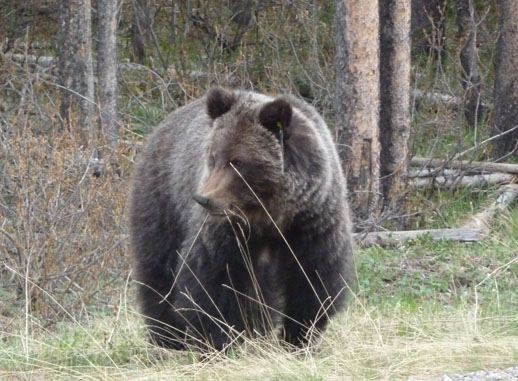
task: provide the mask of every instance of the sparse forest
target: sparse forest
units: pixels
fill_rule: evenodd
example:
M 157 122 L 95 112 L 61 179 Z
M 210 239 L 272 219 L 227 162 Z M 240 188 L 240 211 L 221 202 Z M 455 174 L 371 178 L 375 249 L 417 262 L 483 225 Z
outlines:
M 0 0 L 0 378 L 13 379 L 283 379 L 432 379 L 447 374 L 512 367 L 518 365 L 518 210 L 513 203 L 518 195 L 518 6 L 517 0 L 223 0 Z M 148 343 L 135 300 L 128 232 L 127 198 L 131 173 L 149 133 L 168 113 L 205 94 L 214 85 L 273 94 L 294 94 L 316 107 L 331 128 L 348 183 L 355 231 L 357 287 L 347 312 L 334 319 L 316 349 L 286 350 L 270 337 L 247 341 L 228 353 L 201 354 L 163 350 Z

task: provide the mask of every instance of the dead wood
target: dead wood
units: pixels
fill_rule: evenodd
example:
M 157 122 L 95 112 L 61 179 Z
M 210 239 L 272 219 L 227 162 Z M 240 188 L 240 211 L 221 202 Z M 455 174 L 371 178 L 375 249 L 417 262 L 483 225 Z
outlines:
M 463 174 L 467 174 L 460 170 L 455 169 L 433 168 L 418 168 L 410 171 L 408 175 L 409 178 L 433 177 L 442 176 L 459 176 Z
M 355 233 L 354 237 L 357 243 L 361 247 L 367 247 L 377 245 L 384 247 L 391 246 L 398 246 L 403 244 L 409 240 L 425 236 L 430 236 L 433 241 L 444 239 L 463 242 L 474 242 L 480 240 L 484 235 L 484 229 L 460 228 L 454 228 L 452 229 L 433 229 L 425 230 L 403 231 L 389 231 L 381 232 L 359 233 Z
M 30 55 L 20 54 L 13 54 L 9 53 L 2 56 L 16 63 L 23 64 L 27 64 L 30 66 L 36 66 L 43 69 L 48 68 L 52 66 L 57 63 L 57 57 L 47 56 Z M 124 62 L 119 62 L 118 65 L 119 68 L 127 70 L 136 71 L 149 72 L 151 69 L 141 64 Z M 93 66 L 97 68 L 97 61 L 93 61 Z
M 499 197 L 486 208 L 480 212 L 470 217 L 462 224 L 460 228 L 422 230 L 406 231 L 390 231 L 363 233 L 357 233 L 353 235 L 359 247 L 367 247 L 377 245 L 384 247 L 401 245 L 410 240 L 425 236 L 429 236 L 435 241 L 444 239 L 462 242 L 474 242 L 480 240 L 489 233 L 492 220 L 497 212 L 505 210 L 518 196 L 518 184 L 510 184 L 502 187 Z
M 430 91 L 425 91 L 418 89 L 414 89 L 412 93 L 414 97 L 418 101 L 422 101 L 429 102 L 434 105 L 443 105 L 449 107 L 453 109 L 457 109 L 465 104 L 463 97 L 438 92 Z M 480 108 L 486 108 L 489 106 L 484 103 L 479 103 Z
M 427 177 L 419 178 L 409 181 L 410 185 L 416 188 L 452 188 L 465 186 L 476 187 L 481 187 L 498 184 L 508 184 L 513 182 L 517 179 L 515 175 L 506 173 L 491 173 L 491 174 L 464 176 L 449 176 Z
M 499 197 L 486 208 L 480 212 L 470 217 L 462 224 L 462 228 L 475 229 L 482 229 L 486 235 L 489 231 L 493 218 L 497 212 L 505 210 L 518 196 L 518 184 L 508 184 L 510 185 L 503 186 Z
M 417 100 L 430 102 L 434 104 L 442 104 L 449 107 L 456 108 L 462 105 L 462 99 L 459 97 L 453 95 L 435 92 L 427 91 L 427 92 L 417 89 L 413 89 L 413 95 Z
M 518 174 L 518 164 L 496 163 L 490 162 L 459 160 L 450 160 L 416 157 L 415 157 L 411 159 L 410 165 L 416 167 L 436 167 L 468 170 L 475 170 L 491 172 L 500 172 Z

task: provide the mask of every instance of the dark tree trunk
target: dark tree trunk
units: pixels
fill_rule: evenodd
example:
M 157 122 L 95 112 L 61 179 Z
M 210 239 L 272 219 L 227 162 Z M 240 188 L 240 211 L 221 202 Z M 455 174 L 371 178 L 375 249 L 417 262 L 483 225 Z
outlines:
M 131 32 L 131 40 L 133 60 L 140 63 L 144 62 L 144 60 L 150 53 L 150 49 L 153 44 L 152 29 L 155 13 L 155 6 L 153 0 L 132 0 L 133 10 L 133 14 Z
M 495 102 L 493 123 L 494 127 L 494 135 L 502 134 L 507 131 L 510 131 L 494 142 L 493 147 L 493 153 L 496 158 L 501 157 L 512 152 L 516 155 L 517 151 L 518 131 L 516 127 L 518 123 L 518 11 L 518 1 L 514 0 L 500 0 L 499 38 L 497 44 L 497 53 L 495 71 L 494 102 Z
M 118 0 L 98 0 L 98 11 L 99 19 L 98 40 L 99 38 L 97 61 L 98 83 L 101 84 L 98 88 L 100 113 L 99 124 L 101 132 L 106 134 L 109 146 L 113 148 L 116 144 L 118 139 L 117 90 L 117 55 L 116 36 L 118 16 Z
M 409 156 L 410 116 L 410 65 L 411 61 L 410 48 L 410 28 L 411 6 L 410 0 L 380 0 L 380 114 L 381 176 L 385 208 L 394 209 L 401 200 L 401 190 L 404 186 Z
M 232 17 L 232 21 L 238 25 L 238 29 L 235 34 L 232 42 L 232 46 L 237 46 L 240 42 L 251 24 L 252 20 L 252 14 L 254 3 L 250 0 L 233 0 L 230 2 L 230 6 L 233 13 Z
M 478 66 L 477 37 L 477 24 L 475 20 L 475 10 L 473 0 L 457 0 L 457 22 L 460 40 L 462 44 L 462 48 L 460 52 L 460 59 L 462 70 L 462 82 L 465 93 L 464 100 L 465 98 L 464 111 L 466 119 L 469 125 L 475 127 L 480 117 L 484 112 L 481 103 L 481 78 Z
M 95 108 L 94 99 L 94 91 L 91 28 L 91 7 L 90 0 L 61 0 L 60 15 L 60 28 L 58 36 L 59 72 L 62 89 L 61 96 L 60 115 L 66 127 L 70 129 L 75 125 L 80 129 L 81 143 L 86 146 L 94 137 L 93 121 Z
M 342 162 L 347 178 L 354 215 L 359 220 L 365 220 L 378 210 L 378 203 L 380 194 L 379 161 L 380 154 L 378 120 L 379 122 L 379 44 L 378 1 L 338 0 L 336 14 L 336 46 L 335 61 L 336 83 L 335 106 L 336 128 L 336 137 Z

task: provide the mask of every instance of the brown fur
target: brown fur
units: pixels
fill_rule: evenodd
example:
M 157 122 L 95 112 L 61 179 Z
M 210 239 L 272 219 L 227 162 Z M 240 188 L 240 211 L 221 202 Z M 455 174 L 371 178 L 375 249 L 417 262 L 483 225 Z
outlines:
M 347 288 L 353 281 L 353 248 L 344 179 L 333 142 L 325 123 L 312 107 L 293 97 L 270 98 L 260 94 L 214 88 L 206 96 L 170 114 L 152 135 L 134 176 L 131 203 L 131 232 L 141 306 L 154 341 L 162 345 L 181 348 L 191 344 L 200 348 L 214 347 L 221 350 L 237 336 L 261 334 L 280 328 L 284 339 L 291 344 L 307 343 L 310 326 L 322 331 L 331 315 L 344 306 Z

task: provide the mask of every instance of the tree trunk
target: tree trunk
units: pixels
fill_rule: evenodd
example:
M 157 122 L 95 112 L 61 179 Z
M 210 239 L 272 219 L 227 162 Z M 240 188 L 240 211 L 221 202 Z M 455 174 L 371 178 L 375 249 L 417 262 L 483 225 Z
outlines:
M 411 4 L 410 0 L 380 0 L 380 110 L 381 176 L 385 207 L 392 209 L 396 208 L 401 200 L 401 193 L 407 173 L 409 150 L 408 142 L 410 135 L 410 72 L 411 55 L 410 30 Z
M 475 10 L 473 0 L 457 0 L 457 18 L 458 32 L 462 46 L 460 53 L 460 59 L 462 70 L 462 82 L 465 93 L 464 111 L 467 123 L 474 128 L 483 112 L 481 101 L 481 78 L 478 66 L 477 39 L 477 24 L 475 20 Z
M 118 16 L 118 0 L 98 0 L 99 29 L 98 30 L 98 55 L 97 64 L 99 89 L 99 103 L 100 111 L 99 126 L 102 133 L 107 135 L 108 143 L 111 148 L 115 147 L 118 137 L 117 90 L 117 55 L 116 36 Z
M 71 128 L 74 121 L 74 117 L 77 116 L 77 125 L 80 130 L 81 143 L 86 146 L 89 140 L 94 138 L 93 120 L 95 108 L 92 54 L 91 21 L 91 7 L 90 0 L 62 0 L 60 10 L 60 31 L 58 35 L 59 57 L 59 71 L 62 88 L 61 97 L 60 114 L 67 128 Z
M 231 20 L 239 26 L 234 36 L 232 43 L 232 47 L 239 45 L 246 32 L 249 28 L 253 20 L 252 11 L 254 11 L 254 3 L 250 0 L 231 0 L 229 4 L 233 15 Z
M 169 39 L 171 44 L 175 44 L 176 42 L 176 18 L 177 6 L 177 2 L 176 0 L 172 0 L 171 3 L 170 25 L 169 27 L 170 33 L 169 35 L 170 37 Z
M 149 49 L 153 44 L 152 29 L 155 13 L 155 6 L 153 0 L 132 0 L 133 10 L 133 17 L 131 31 L 131 43 L 133 60 L 140 63 L 144 63 L 144 58 L 150 54 Z
M 380 192 L 379 165 L 380 152 L 378 123 L 379 119 L 379 44 L 378 1 L 338 0 L 336 15 L 336 51 L 335 55 L 336 89 L 335 101 L 336 135 L 339 151 L 348 182 L 354 215 L 357 219 L 366 219 L 377 210 Z
M 497 44 L 497 53 L 495 69 L 494 102 L 495 102 L 493 127 L 494 136 L 508 130 L 518 124 L 518 10 L 518 1 L 514 0 L 500 0 L 499 38 Z M 493 147 L 493 154 L 497 157 L 501 157 L 511 152 L 516 153 L 518 137 L 518 129 L 501 137 L 494 142 Z

